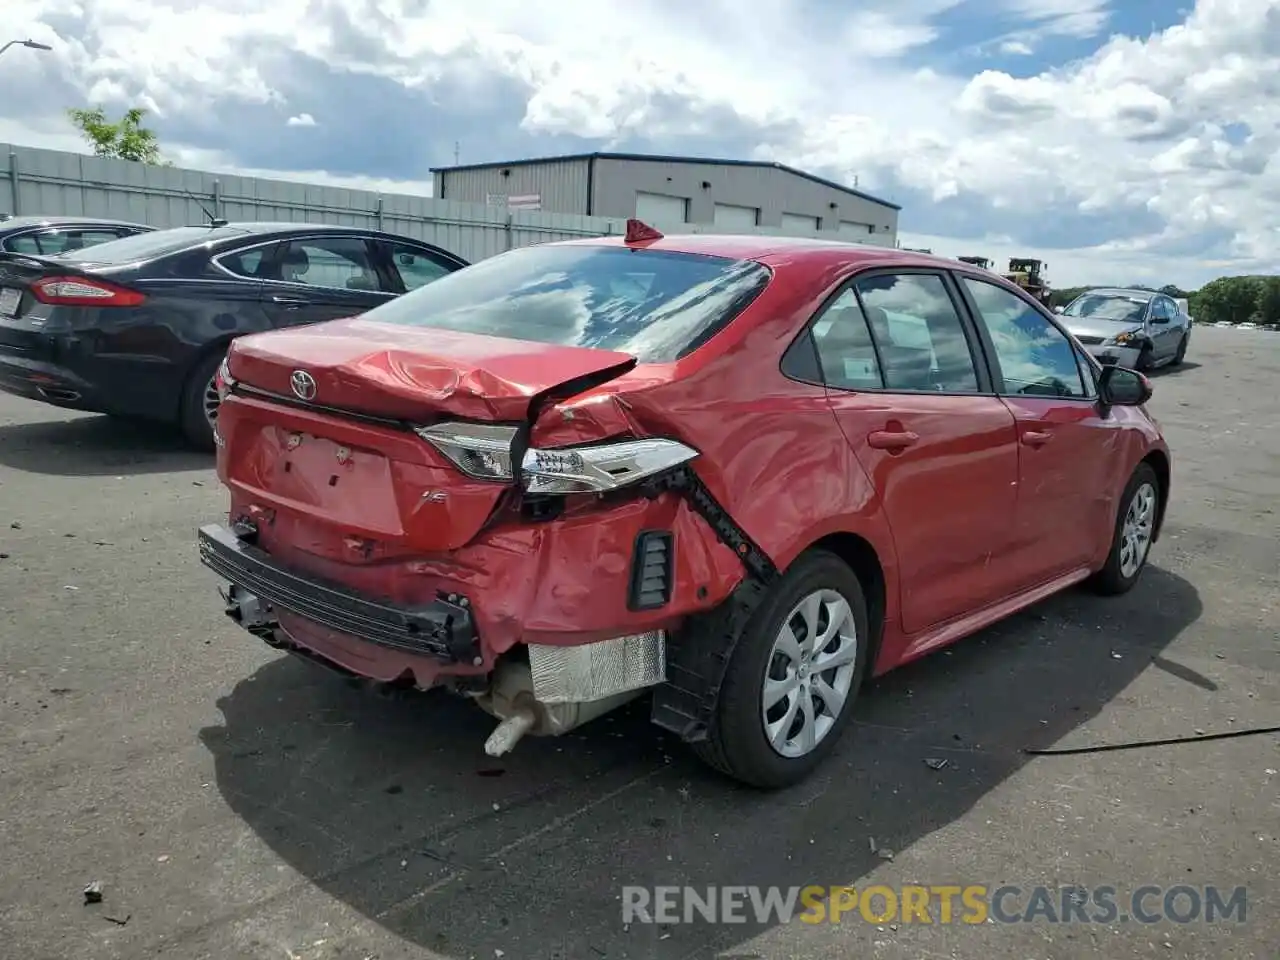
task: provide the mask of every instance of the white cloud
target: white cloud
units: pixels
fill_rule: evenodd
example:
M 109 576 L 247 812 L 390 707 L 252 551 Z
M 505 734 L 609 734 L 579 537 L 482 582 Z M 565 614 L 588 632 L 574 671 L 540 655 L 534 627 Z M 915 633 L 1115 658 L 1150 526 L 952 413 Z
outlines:
M 293 127 L 313 127 L 317 125 L 313 116 L 309 113 L 304 112 L 298 115 L 289 117 L 286 122 L 286 126 Z
M 1028 56 L 1034 53 L 1034 49 L 1029 40 L 1021 39 L 1007 39 L 999 45 L 1000 52 L 1007 55 L 1015 55 Z
M 732 116 L 747 138 L 757 129 L 757 154 L 858 179 L 864 189 L 910 191 L 972 211 L 953 242 L 968 246 L 993 230 L 1026 239 L 1048 224 L 1104 224 L 1114 235 L 1070 251 L 1039 251 L 1051 264 L 1102 272 L 1129 268 L 1155 278 L 1190 284 L 1224 271 L 1270 269 L 1280 256 L 1280 0 L 1199 0 L 1182 23 L 1150 37 L 1101 39 L 1092 55 L 1020 78 L 992 70 L 973 75 L 921 70 L 927 51 L 950 44 L 944 12 L 980 18 L 989 10 L 1015 19 L 992 31 L 991 45 L 1028 56 L 1049 36 L 1095 38 L 1109 26 L 1107 0 L 879 0 L 851 5 L 755 0 L 748 16 L 731 0 L 524 3 L 519 0 L 477 0 L 465 5 L 406 0 L 277 0 L 269 9 L 254 0 L 6 0 L 7 21 L 56 48 L 51 54 L 12 50 L 0 60 L 0 90 L 30 72 L 111 105 L 143 104 L 162 117 L 216 116 L 233 126 L 244 108 L 279 110 L 280 123 L 306 122 L 282 77 L 300 54 L 336 69 L 389 80 L 432 96 L 442 82 L 478 90 L 500 77 L 525 92 L 520 130 L 504 130 L 505 138 L 571 134 L 607 142 L 630 136 L 698 135 L 709 117 Z M 19 104 L 0 102 L 0 141 L 71 141 L 55 107 L 35 116 Z M 903 230 L 931 219 L 919 203 L 902 211 Z M 316 165 L 291 154 L 279 158 L 281 172 Z M 190 145 L 165 143 L 172 156 L 193 156 Z M 1227 134 L 1231 124 L 1246 124 L 1247 138 Z M 325 95 L 324 88 L 310 87 L 310 103 Z

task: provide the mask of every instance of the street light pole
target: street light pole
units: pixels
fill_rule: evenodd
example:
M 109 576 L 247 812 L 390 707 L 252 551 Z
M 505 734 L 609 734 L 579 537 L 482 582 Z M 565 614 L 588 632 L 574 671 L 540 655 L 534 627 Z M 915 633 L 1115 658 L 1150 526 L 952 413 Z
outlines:
M 0 56 L 11 47 L 17 45 L 36 50 L 43 51 L 49 51 L 53 48 L 48 45 L 38 42 L 32 39 L 24 40 L 11 40 L 0 46 Z

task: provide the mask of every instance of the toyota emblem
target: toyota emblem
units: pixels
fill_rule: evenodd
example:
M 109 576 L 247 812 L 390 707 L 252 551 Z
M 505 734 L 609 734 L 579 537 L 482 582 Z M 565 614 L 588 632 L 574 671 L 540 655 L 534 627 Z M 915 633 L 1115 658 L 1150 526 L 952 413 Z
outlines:
M 309 401 L 315 398 L 317 390 L 316 380 L 308 372 L 301 370 L 296 370 L 291 374 L 290 383 L 293 392 L 300 400 Z

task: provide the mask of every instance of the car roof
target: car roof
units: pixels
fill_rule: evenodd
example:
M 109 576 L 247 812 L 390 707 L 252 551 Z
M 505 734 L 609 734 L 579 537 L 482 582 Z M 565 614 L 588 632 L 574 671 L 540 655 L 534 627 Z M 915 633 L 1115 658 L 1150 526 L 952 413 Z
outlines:
M 135 222 L 113 219 L 77 216 L 19 216 L 0 220 L 0 232 L 7 232 L 37 227 L 54 227 L 76 225 L 116 226 L 145 229 L 153 229 L 146 225 Z
M 752 260 L 770 264 L 802 257 L 807 260 L 884 265 L 930 267 L 990 275 L 988 271 L 948 258 L 858 242 L 786 236 L 707 234 L 682 234 L 665 236 L 661 239 L 643 243 L 645 249 L 723 257 L 740 260 Z M 625 237 L 609 236 L 560 241 L 556 245 L 599 245 L 619 247 L 626 246 Z
M 1084 291 L 1080 296 L 1094 296 L 1115 297 L 1139 300 L 1146 302 L 1157 296 L 1166 296 L 1156 291 L 1126 288 L 1095 288 Z

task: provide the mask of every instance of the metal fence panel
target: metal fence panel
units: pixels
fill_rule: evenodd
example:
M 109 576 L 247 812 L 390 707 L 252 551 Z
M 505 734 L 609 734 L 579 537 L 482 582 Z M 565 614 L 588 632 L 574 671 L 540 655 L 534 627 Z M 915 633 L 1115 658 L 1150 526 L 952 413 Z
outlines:
M 146 223 L 159 228 L 206 223 L 206 213 L 232 221 L 323 223 L 374 228 L 434 243 L 473 262 L 518 247 L 564 239 L 620 234 L 626 229 L 623 219 L 521 210 L 402 194 L 382 194 L 371 191 L 188 170 L 0 143 L 0 211 L 21 215 L 82 215 Z M 736 232 L 797 235 L 793 230 L 760 227 Z M 689 233 L 727 232 L 711 225 L 689 225 Z

